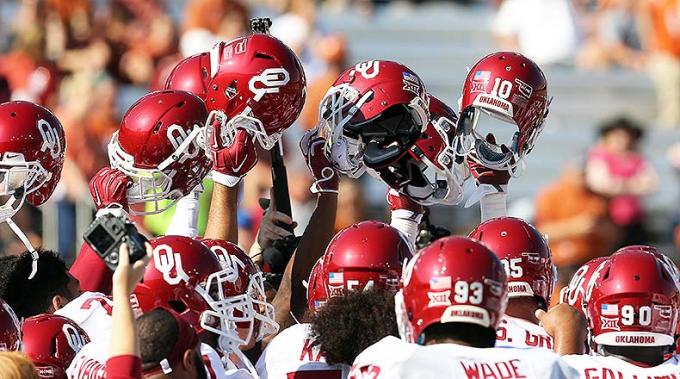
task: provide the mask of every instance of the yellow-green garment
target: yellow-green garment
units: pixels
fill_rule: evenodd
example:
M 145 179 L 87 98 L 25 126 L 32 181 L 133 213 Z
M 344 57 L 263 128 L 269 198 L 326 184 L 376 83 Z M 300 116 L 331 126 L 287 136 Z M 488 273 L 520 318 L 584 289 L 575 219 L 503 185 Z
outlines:
M 174 204 L 172 207 L 158 214 L 145 216 L 144 223 L 147 230 L 157 236 L 164 235 L 167 229 L 170 224 L 175 213 L 176 206 Z M 201 236 L 204 234 L 207 223 L 213 185 L 212 179 L 204 179 L 202 183 L 204 187 L 204 191 L 199 198 L 198 232 Z M 146 210 L 151 210 L 152 206 L 150 202 L 146 206 Z M 160 205 L 169 203 L 169 200 L 163 200 Z

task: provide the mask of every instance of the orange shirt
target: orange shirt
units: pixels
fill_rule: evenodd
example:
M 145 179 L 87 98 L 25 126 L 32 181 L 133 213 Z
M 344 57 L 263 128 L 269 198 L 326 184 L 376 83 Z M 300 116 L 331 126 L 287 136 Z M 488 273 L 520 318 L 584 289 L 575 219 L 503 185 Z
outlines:
M 646 7 L 650 22 L 651 42 L 654 51 L 671 54 L 680 57 L 680 0 L 647 0 Z

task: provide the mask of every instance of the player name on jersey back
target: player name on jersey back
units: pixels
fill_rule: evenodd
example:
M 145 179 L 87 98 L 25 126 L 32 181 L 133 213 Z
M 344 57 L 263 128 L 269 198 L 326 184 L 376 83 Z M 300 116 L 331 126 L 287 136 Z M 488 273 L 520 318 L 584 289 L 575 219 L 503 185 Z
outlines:
M 641 367 L 618 358 L 609 356 L 569 355 L 563 357 L 566 362 L 580 372 L 580 378 L 589 379 L 680 379 L 680 361 L 676 355 L 672 357 L 660 365 L 653 367 Z
M 497 336 L 496 347 L 513 347 L 544 348 L 553 350 L 553 341 L 552 337 L 548 335 L 542 327 L 521 319 L 511 317 L 506 315 L 502 318 L 497 331 Z

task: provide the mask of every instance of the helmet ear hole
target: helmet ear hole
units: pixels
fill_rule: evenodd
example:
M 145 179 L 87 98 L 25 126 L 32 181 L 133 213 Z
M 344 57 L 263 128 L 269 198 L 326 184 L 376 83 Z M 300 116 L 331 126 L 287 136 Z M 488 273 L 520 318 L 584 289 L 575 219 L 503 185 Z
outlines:
M 188 307 L 182 302 L 178 300 L 169 300 L 167 304 L 171 307 L 170 308 L 179 313 L 186 311 Z

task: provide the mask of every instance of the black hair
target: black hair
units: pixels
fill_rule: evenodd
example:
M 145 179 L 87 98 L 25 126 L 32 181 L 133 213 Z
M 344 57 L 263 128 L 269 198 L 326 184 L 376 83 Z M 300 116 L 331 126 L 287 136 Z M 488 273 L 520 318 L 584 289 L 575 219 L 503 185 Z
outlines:
M 644 364 L 651 367 L 657 366 L 665 361 L 665 357 L 669 354 L 674 354 L 674 349 L 670 346 L 613 346 L 599 345 L 598 348 L 601 354 L 608 356 L 612 355 L 613 356 L 624 358 L 624 360 L 631 361 Z
M 369 290 L 360 292 L 351 292 L 347 297 L 333 297 L 319 309 L 312 319 L 312 337 L 326 357 L 328 364 L 342 363 L 351 365 L 356 357 L 365 349 L 387 336 L 398 336 L 398 332 L 394 306 L 394 295 L 383 290 Z
M 56 295 L 62 295 L 71 300 L 72 294 L 69 293 L 68 286 L 70 278 L 66 264 L 55 251 L 38 249 L 39 258 L 36 275 L 32 279 L 28 279 L 32 269 L 33 260 L 31 255 L 27 250 L 18 256 L 8 256 L 0 257 L 0 298 L 4 299 L 16 313 L 19 318 L 24 318 L 47 312 L 51 305 L 52 298 Z
M 171 352 L 177 340 L 179 332 L 179 327 L 176 320 L 168 311 L 158 308 L 144 314 L 137 319 L 137 326 L 139 334 L 140 348 L 140 354 L 142 362 L 142 370 L 148 370 L 158 366 L 163 359 L 166 359 Z
M 638 140 L 644 136 L 644 131 L 642 127 L 636 122 L 624 116 L 620 116 L 606 121 L 601 124 L 598 131 L 599 136 L 604 136 L 615 130 L 624 130 L 629 133 L 634 140 Z
M 449 343 L 452 341 L 459 343 L 464 343 L 469 346 L 481 348 L 495 347 L 496 337 L 496 331 L 490 328 L 468 323 L 450 322 L 452 323 L 438 323 L 428 326 L 421 334 L 419 338 L 423 344 Z

